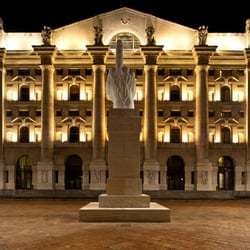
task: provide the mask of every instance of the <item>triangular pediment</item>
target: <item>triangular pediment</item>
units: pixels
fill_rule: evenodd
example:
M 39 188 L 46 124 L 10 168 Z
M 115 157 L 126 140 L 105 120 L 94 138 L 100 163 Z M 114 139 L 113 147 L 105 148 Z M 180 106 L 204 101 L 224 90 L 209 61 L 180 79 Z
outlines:
M 196 31 L 188 27 L 156 17 L 150 14 L 145 13 L 125 7 L 108 12 L 77 22 L 55 29 L 53 37 L 53 40 L 57 47 L 63 49 L 78 49 L 83 48 L 87 45 L 93 44 L 94 40 L 93 25 L 99 20 L 101 20 L 103 27 L 103 43 L 108 45 L 112 39 L 116 34 L 126 32 L 134 34 L 139 40 L 142 45 L 146 44 L 146 39 L 145 28 L 151 23 L 155 28 L 155 35 L 156 43 L 160 45 L 176 47 L 180 46 L 184 48 L 189 46 L 189 44 L 193 44 L 194 35 Z

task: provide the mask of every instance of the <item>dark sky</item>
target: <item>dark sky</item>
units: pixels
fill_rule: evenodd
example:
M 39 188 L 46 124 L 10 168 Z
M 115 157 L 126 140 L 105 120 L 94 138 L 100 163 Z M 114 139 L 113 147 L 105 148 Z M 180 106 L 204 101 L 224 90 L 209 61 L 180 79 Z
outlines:
M 245 20 L 250 17 L 250 10 L 247 6 L 247 0 L 230 0 L 221 2 L 221 0 L 202 0 L 198 1 L 186 0 L 123 0 L 52 0 L 20 0 L 15 2 L 14 0 L 2 0 L 5 2 L 4 7 L 1 3 L 0 14 L 4 22 L 5 31 L 10 32 L 17 31 L 21 32 L 24 31 L 29 32 L 41 30 L 42 25 L 47 25 L 55 28 L 99 14 L 104 12 L 113 10 L 124 6 L 132 8 L 175 22 L 194 28 L 202 24 L 209 25 L 209 32 L 244 32 L 245 26 Z

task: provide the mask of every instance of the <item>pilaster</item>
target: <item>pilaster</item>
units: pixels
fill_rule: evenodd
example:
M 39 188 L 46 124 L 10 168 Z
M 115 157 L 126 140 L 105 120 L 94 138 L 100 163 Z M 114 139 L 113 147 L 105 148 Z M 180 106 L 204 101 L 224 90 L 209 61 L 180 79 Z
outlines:
M 0 190 L 5 188 L 4 177 L 5 166 L 4 157 L 4 144 L 5 124 L 5 104 L 4 98 L 5 88 L 5 68 L 4 64 L 5 62 L 6 52 L 5 48 L 0 48 Z
M 91 57 L 93 62 L 92 66 L 94 78 L 93 81 L 93 103 L 92 126 L 92 159 L 90 165 L 90 171 L 91 175 L 90 180 L 90 189 L 95 190 L 101 190 L 105 189 L 106 181 L 106 172 L 107 168 L 105 156 L 106 121 L 105 104 L 105 75 L 106 69 L 105 62 L 105 58 L 108 51 L 108 46 L 87 46 L 87 49 Z
M 145 157 L 143 166 L 144 174 L 144 182 L 143 186 L 145 190 L 159 190 L 160 188 L 159 182 L 160 166 L 157 157 L 157 84 L 156 80 L 157 70 L 157 62 L 158 58 L 162 51 L 163 46 L 141 46 L 141 51 L 144 57 L 145 63 L 144 69 L 145 75 L 145 80 L 144 117 L 144 157 Z
M 41 63 L 40 66 L 42 70 L 42 115 L 41 120 L 42 130 L 41 153 L 41 158 L 37 165 L 37 189 L 53 189 L 53 171 L 54 167 L 53 158 L 54 149 L 55 131 L 54 105 L 54 59 L 56 51 L 56 47 L 53 45 L 43 45 L 41 46 L 33 46 L 34 51 L 40 56 Z
M 196 156 L 196 187 L 197 191 L 206 191 L 215 190 L 215 185 L 213 185 L 213 170 L 212 165 L 208 158 L 208 122 L 209 124 L 208 115 L 208 67 L 210 58 L 216 50 L 217 46 L 209 46 L 206 45 L 202 46 L 194 46 L 193 52 L 196 63 L 195 69 L 196 79 L 196 99 L 195 132 Z
M 245 70 L 245 94 L 246 98 L 245 113 L 245 123 L 246 143 L 246 190 L 249 191 L 250 191 L 250 48 L 246 48 L 244 52 L 245 52 L 245 61 L 246 65 Z

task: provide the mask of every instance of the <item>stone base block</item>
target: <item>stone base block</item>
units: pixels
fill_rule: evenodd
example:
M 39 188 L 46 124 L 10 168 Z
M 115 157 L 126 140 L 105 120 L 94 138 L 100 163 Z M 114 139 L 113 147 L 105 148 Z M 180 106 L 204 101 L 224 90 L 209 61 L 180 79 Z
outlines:
M 85 206 L 80 209 L 79 216 L 79 221 L 82 222 L 170 222 L 170 209 L 167 208 L 157 203 L 151 202 L 149 208 L 100 208 L 98 202 L 91 202 Z
M 207 160 L 205 160 L 201 162 L 197 162 L 197 183 L 196 190 L 199 191 L 215 191 L 216 189 L 215 183 L 214 185 L 213 182 L 213 168 L 212 163 Z
M 106 168 L 107 170 L 106 162 L 103 160 L 92 160 L 89 167 L 90 168 L 91 178 L 90 184 L 89 186 L 90 190 L 105 190 L 106 186 Z
M 41 161 L 37 163 L 37 189 L 40 190 L 52 190 L 53 188 L 53 173 L 54 165 L 52 161 Z
M 150 196 L 148 195 L 143 194 L 139 195 L 115 195 L 101 194 L 99 197 L 99 207 L 102 208 L 148 208 L 150 205 Z

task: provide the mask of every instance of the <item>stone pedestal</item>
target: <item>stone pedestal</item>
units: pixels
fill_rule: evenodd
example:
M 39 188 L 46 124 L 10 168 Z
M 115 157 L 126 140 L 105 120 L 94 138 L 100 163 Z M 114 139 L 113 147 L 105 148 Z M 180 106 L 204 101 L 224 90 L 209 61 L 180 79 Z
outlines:
M 109 174 L 109 178 L 107 182 L 106 191 L 107 193 L 99 196 L 99 203 L 91 203 L 80 209 L 80 221 L 91 222 L 117 222 L 121 221 L 134 222 L 170 222 L 170 210 L 155 203 L 150 203 L 150 196 L 142 194 L 142 185 L 140 177 L 140 144 L 139 140 L 140 128 L 140 119 L 138 111 L 131 109 L 114 109 L 110 111 L 110 118 L 108 126 L 109 136 L 108 152 Z
M 37 189 L 42 190 L 52 190 L 53 188 L 53 162 L 49 161 L 40 161 L 42 162 L 38 162 L 37 167 Z
M 91 190 L 105 190 L 106 182 L 106 172 L 107 168 L 106 163 L 104 160 L 92 160 L 92 161 L 90 164 L 90 174 L 91 172 L 90 186 L 89 186 Z
M 216 189 L 214 184 L 213 186 L 213 167 L 211 163 L 207 160 L 208 161 L 198 162 L 196 166 L 197 168 L 197 181 L 196 190 L 199 191 L 215 191 Z
M 148 161 L 144 161 L 143 170 L 144 168 L 144 178 L 143 189 L 146 190 L 160 190 L 159 180 L 160 170 L 160 166 L 158 162 L 154 160 L 146 160 Z

